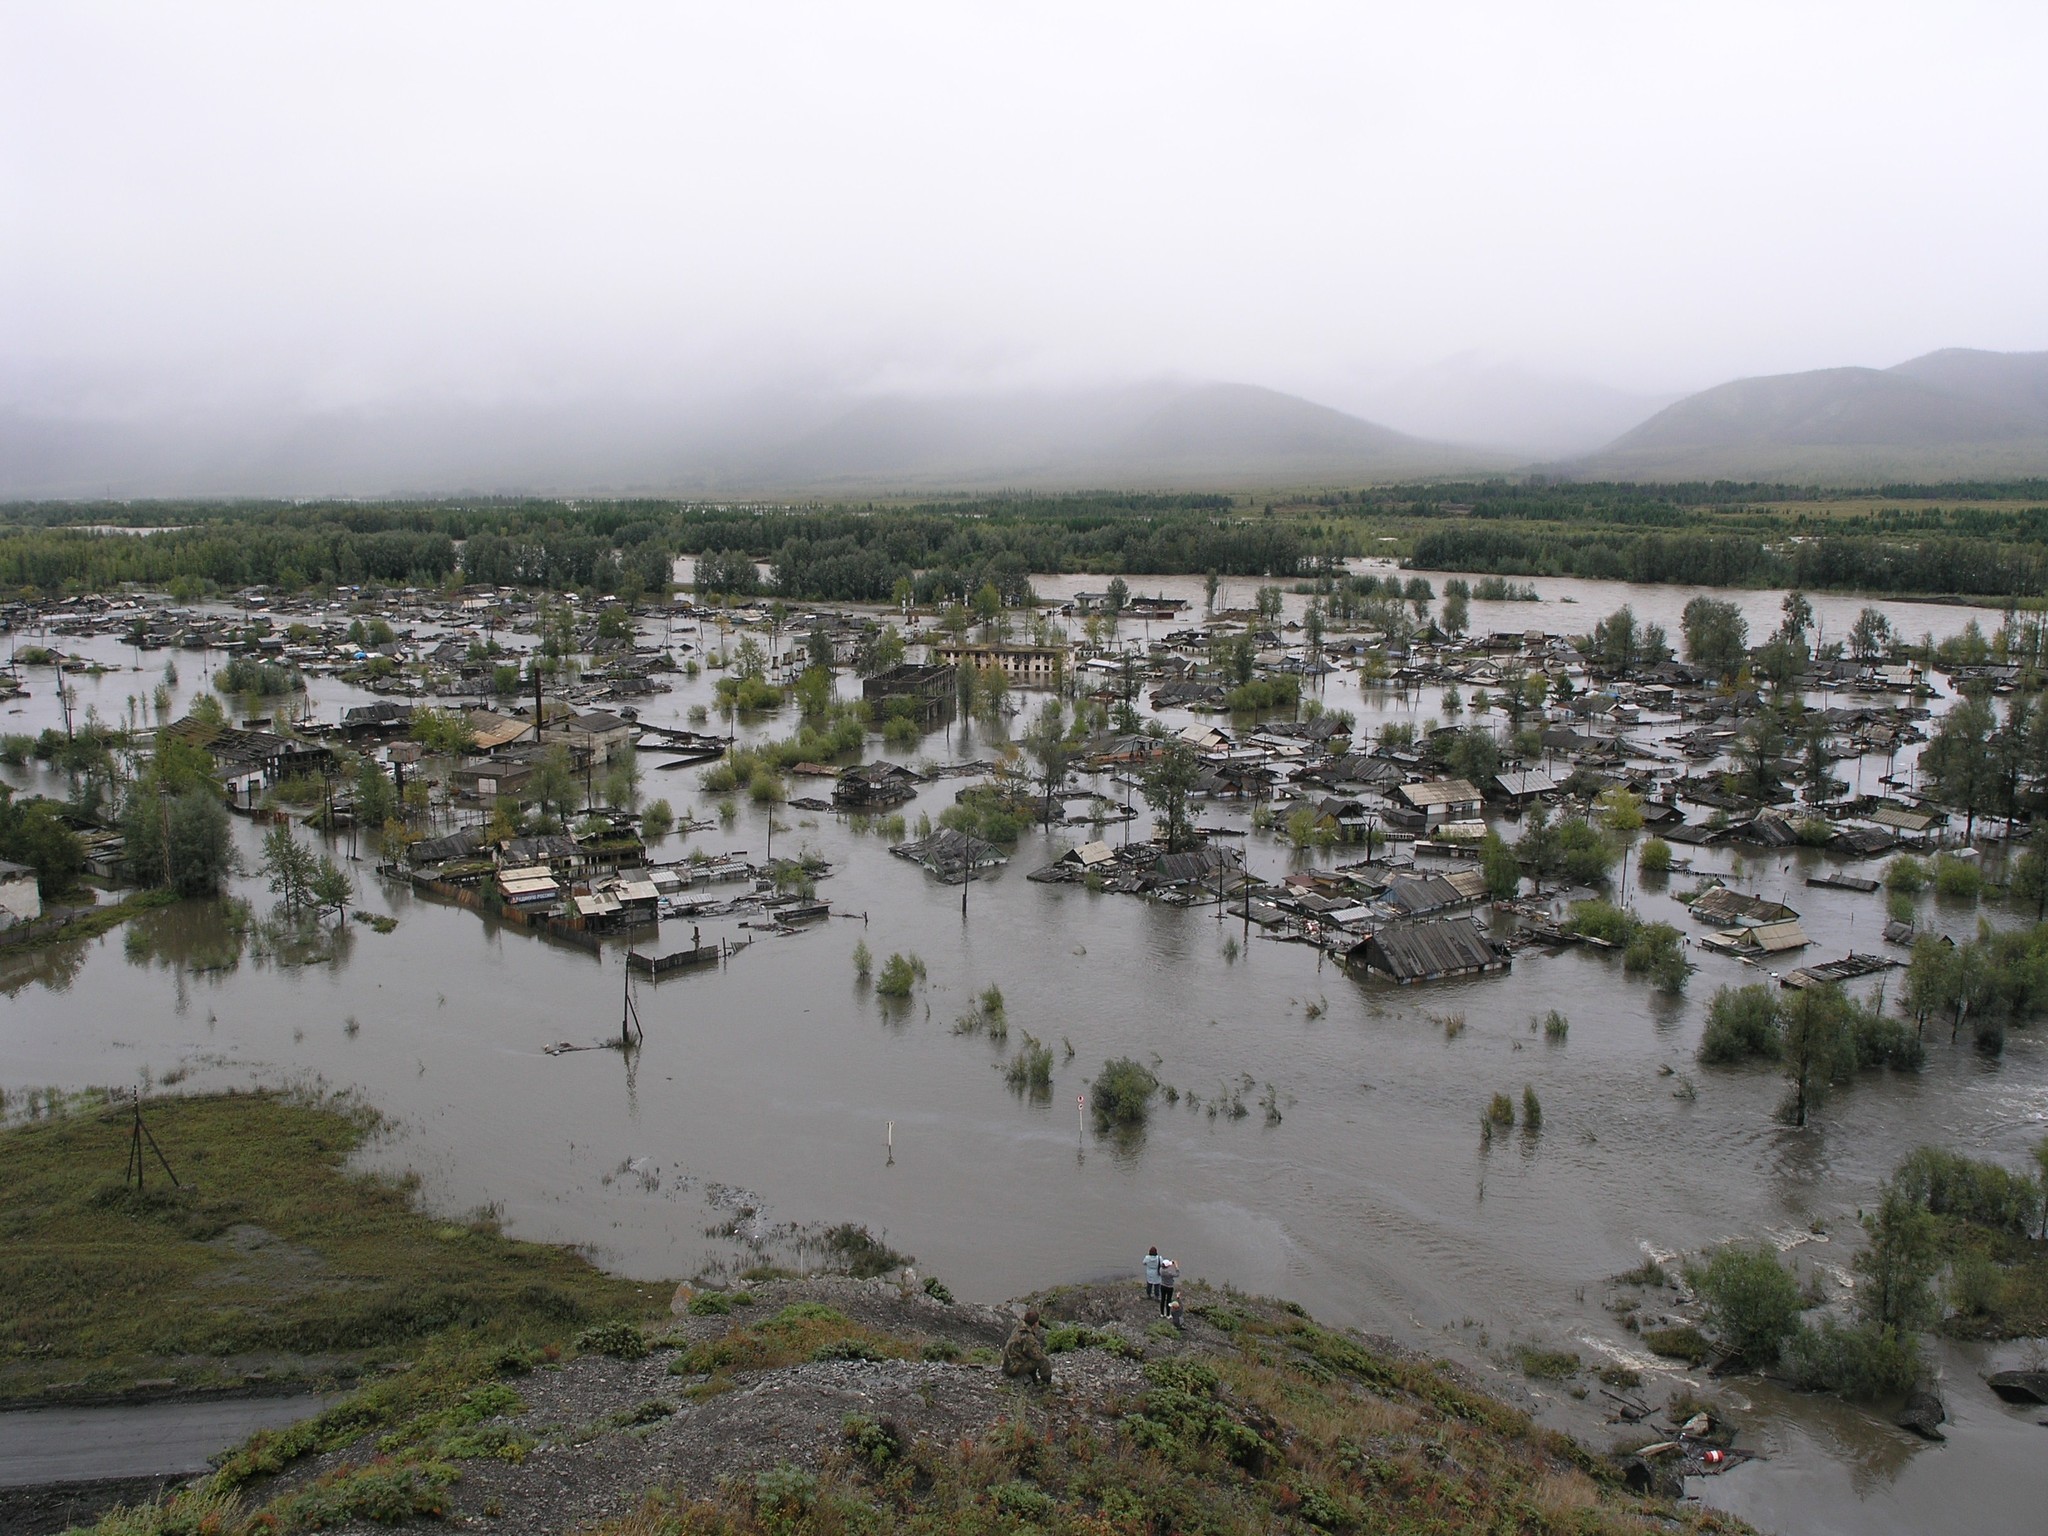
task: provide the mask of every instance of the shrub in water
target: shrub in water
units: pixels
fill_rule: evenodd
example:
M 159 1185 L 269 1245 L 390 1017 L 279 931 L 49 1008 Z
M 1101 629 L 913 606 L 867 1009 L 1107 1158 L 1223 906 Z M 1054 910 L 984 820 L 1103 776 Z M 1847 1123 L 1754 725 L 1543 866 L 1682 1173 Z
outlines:
M 1796 1331 L 1805 1302 L 1795 1279 L 1771 1249 L 1730 1245 L 1715 1252 L 1705 1264 L 1689 1271 L 1688 1277 L 1706 1305 L 1708 1322 L 1723 1345 L 1754 1367 L 1765 1368 L 1775 1363 L 1786 1340 Z
M 907 957 L 899 953 L 892 953 L 884 964 L 875 988 L 883 996 L 898 999 L 907 998 L 922 973 L 922 965 L 913 957 Z
M 1928 882 L 1927 868 L 1923 862 L 1910 854 L 1901 854 L 1892 859 L 1885 869 L 1884 881 L 1887 888 L 1894 891 L 1917 892 L 1924 888 Z
M 1090 1098 L 1094 1117 L 1099 1127 L 1141 1125 L 1147 1117 L 1150 1101 L 1158 1086 L 1157 1079 L 1149 1069 L 1129 1057 L 1108 1061 L 1091 1086 Z

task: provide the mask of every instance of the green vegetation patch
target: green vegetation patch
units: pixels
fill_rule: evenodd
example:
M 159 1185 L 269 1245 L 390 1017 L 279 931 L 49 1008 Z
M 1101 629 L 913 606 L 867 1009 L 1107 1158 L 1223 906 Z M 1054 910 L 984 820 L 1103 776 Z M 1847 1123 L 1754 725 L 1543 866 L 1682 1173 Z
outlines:
M 141 1191 L 122 1183 L 133 1121 L 125 1101 L 100 1102 L 0 1131 L 0 1400 L 48 1400 L 52 1395 L 117 1393 L 139 1379 L 174 1378 L 180 1387 L 235 1386 L 252 1358 L 275 1374 L 348 1374 L 453 1334 L 471 1349 L 558 1342 L 596 1321 L 651 1309 L 646 1289 L 603 1274 L 567 1250 L 506 1239 L 489 1218 L 450 1223 L 417 1210 L 412 1183 L 351 1172 L 346 1160 L 377 1125 L 371 1112 L 343 1103 L 261 1093 L 161 1099 L 145 1104 L 148 1127 L 184 1185 L 175 1190 L 152 1158 Z

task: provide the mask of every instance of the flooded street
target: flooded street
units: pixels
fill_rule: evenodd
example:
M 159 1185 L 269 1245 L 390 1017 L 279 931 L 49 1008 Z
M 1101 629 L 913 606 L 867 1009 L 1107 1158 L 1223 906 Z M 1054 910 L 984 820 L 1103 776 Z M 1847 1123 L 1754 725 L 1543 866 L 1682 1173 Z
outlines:
M 1597 950 L 1520 951 L 1511 973 L 1404 990 L 1355 980 L 1305 946 L 1268 941 L 1216 913 L 1024 879 L 1090 831 L 1028 832 L 1005 869 L 961 895 L 831 814 L 783 808 L 775 851 L 816 850 L 835 871 L 817 889 L 836 915 L 798 937 L 762 936 L 717 967 L 634 985 L 645 1048 L 548 1056 L 548 1043 L 599 1041 L 619 1028 L 623 944 L 596 958 L 429 900 L 354 865 L 362 906 L 399 920 L 388 935 L 350 922 L 330 962 L 302 965 L 223 944 L 210 908 L 173 909 L 83 943 L 0 959 L 0 1086 L 177 1085 L 183 1090 L 298 1081 L 359 1092 L 399 1126 L 375 1156 L 419 1171 L 436 1206 L 499 1206 L 515 1235 L 576 1244 L 636 1277 L 685 1275 L 724 1247 L 706 1234 L 718 1185 L 751 1191 L 768 1222 L 863 1221 L 964 1297 L 993 1300 L 1035 1286 L 1127 1273 L 1154 1242 L 1190 1276 L 1296 1299 L 1323 1316 L 1469 1353 L 1535 1342 L 1638 1365 L 1654 1402 L 1678 1379 L 1602 1309 L 1608 1279 L 1644 1259 L 1764 1235 L 1831 1253 L 1901 1157 L 1928 1141 L 2016 1165 L 2048 1128 L 2048 1041 L 2017 1031 L 1997 1061 L 1934 1033 L 1922 1074 L 1867 1074 L 1829 1101 L 1812 1130 L 1779 1125 L 1774 1071 L 1703 1069 L 1692 1059 L 1713 989 L 1761 979 L 1757 969 L 1699 948 L 1687 996 L 1671 1001 Z M 1760 1394 L 1744 1438 L 1771 1458 L 1715 1481 L 1711 1500 L 1773 1530 L 1885 1532 L 1934 1529 L 1966 1500 L 1973 1530 L 2031 1531 L 2048 1492 L 2048 1433 L 1983 1390 L 1975 1355 L 1946 1348 L 1950 1443 L 1932 1447 L 1830 1401 Z M 1831 865 L 1875 878 L 1880 862 L 1718 847 L 1676 850 L 1700 872 L 1797 908 L 1814 944 L 1791 964 L 1883 950 L 1884 898 L 1805 886 Z M 1624 601 L 1677 636 L 1686 590 L 1536 579 L 1542 603 L 1473 603 L 1471 628 L 1582 632 Z M 1135 1144 L 1102 1140 L 1076 1116 L 1088 1076 L 1119 1055 L 1155 1062 L 1160 1080 L 1201 1101 L 1158 1106 Z M 639 793 L 715 821 L 654 851 L 763 851 L 767 813 L 742 799 L 736 827 L 720 831 L 695 767 L 663 773 L 642 753 Z M 1055 1048 L 1051 1099 L 1036 1103 L 1004 1086 L 1001 1049 L 952 1025 L 989 984 L 1002 988 L 1011 1027 Z M 79 703 L 113 720 L 156 682 L 166 657 L 99 640 L 68 643 L 125 670 L 74 678 Z M 1402 698 L 1337 674 L 1320 696 L 1360 721 L 1442 718 L 1438 692 Z M 895 1006 L 855 980 L 854 943 L 922 957 L 930 980 Z M 1539 1093 L 1544 1129 L 1480 1143 L 1479 1116 L 1490 1094 Z M 1883 602 L 1901 634 L 1942 638 L 1989 611 Z M 1706 933 L 1672 897 L 1691 877 L 1645 886 L 1631 867 L 1626 895 L 1645 917 Z M 1356 849 L 1302 856 L 1270 833 L 1244 840 L 1258 875 L 1357 858 Z M 675 676 L 676 692 L 638 701 L 643 724 L 681 726 L 712 683 Z M 34 671 L 8 732 L 57 722 L 46 671 Z M 987 736 L 954 727 L 902 759 L 987 756 Z M 1966 935 L 1981 912 L 1927 894 L 1921 923 Z M 1823 639 L 1845 637 L 1860 600 L 1814 596 Z M 1734 593 L 1758 639 L 1775 623 L 1779 593 Z M 1201 602 L 1201 579 L 1134 578 L 1133 591 Z M 314 719 L 372 696 L 314 678 Z M 965 780 L 936 779 L 902 813 L 938 815 Z M 1876 757 L 1835 767 L 1854 792 L 1894 766 Z M 199 655 L 178 653 L 180 707 L 206 682 Z M 1245 807 L 1204 804 L 1203 825 L 1247 830 Z M 1038 577 L 1039 596 L 1056 600 L 1100 578 Z M 1568 1039 L 1548 1044 L 1533 1022 L 1554 1008 L 1570 1018 Z M 794 730 L 788 710 L 741 729 L 741 740 Z M 1233 580 L 1218 603 L 1249 602 L 1255 582 Z M 690 924 L 669 922 L 659 946 L 686 946 Z M 236 892 L 267 909 L 262 882 L 244 877 Z M 754 935 L 706 921 L 705 941 Z M 1211 1113 L 1238 1090 L 1249 1114 Z M 236 821 L 249 868 L 258 837 Z M 1278 1121 L 1255 1106 L 1271 1084 Z

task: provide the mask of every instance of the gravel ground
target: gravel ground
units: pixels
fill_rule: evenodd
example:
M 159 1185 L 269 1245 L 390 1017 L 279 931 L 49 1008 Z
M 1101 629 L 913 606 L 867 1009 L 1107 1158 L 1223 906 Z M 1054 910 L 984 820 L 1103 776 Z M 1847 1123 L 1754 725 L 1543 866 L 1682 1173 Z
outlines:
M 677 1349 L 670 1345 L 636 1362 L 586 1355 L 511 1381 L 527 1408 L 504 1421 L 539 1444 L 520 1462 L 464 1461 L 448 1524 L 522 1533 L 565 1533 L 628 1512 L 656 1485 L 692 1494 L 711 1492 L 722 1478 L 745 1478 L 783 1462 L 813 1469 L 843 1445 L 842 1420 L 851 1412 L 894 1421 L 908 1441 L 929 1436 L 947 1442 L 981 1434 L 1002 1419 L 1023 1417 L 1039 1427 L 1078 1416 L 1105 1418 L 1143 1383 L 1139 1363 L 1098 1347 L 1056 1355 L 1054 1386 L 1040 1390 L 1009 1381 L 991 1364 L 918 1360 L 820 1361 L 737 1375 L 734 1389 L 695 1402 L 683 1394 L 695 1379 L 668 1374 Z M 864 1325 L 901 1337 L 950 1341 L 962 1350 L 999 1349 L 1023 1306 L 1008 1309 L 944 1304 L 885 1282 L 813 1280 L 758 1286 L 756 1305 L 723 1317 L 678 1317 L 669 1335 L 680 1342 L 712 1338 L 799 1301 L 824 1302 Z M 1047 1298 L 1042 1304 L 1050 1320 L 1082 1320 L 1138 1340 L 1157 1314 L 1133 1288 L 1127 1300 L 1111 1287 Z M 249 1495 L 263 1501 L 376 1454 L 373 1437 L 344 1450 L 309 1460 Z M 1154 1355 L 1195 1346 L 1204 1325 L 1192 1324 L 1186 1341 L 1145 1340 Z M 673 1405 L 674 1413 L 649 1412 L 648 1423 L 617 1426 L 650 1402 Z M 366 1523 L 335 1528 L 365 1534 L 390 1528 Z

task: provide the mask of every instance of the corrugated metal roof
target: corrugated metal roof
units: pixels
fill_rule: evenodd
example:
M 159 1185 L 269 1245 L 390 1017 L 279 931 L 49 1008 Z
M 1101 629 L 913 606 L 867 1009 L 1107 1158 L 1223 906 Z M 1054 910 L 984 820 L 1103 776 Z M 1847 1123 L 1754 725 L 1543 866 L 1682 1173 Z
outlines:
M 1481 797 L 1477 789 L 1463 779 L 1446 780 L 1402 785 L 1396 792 L 1417 808 L 1427 808 L 1478 801 Z
M 1384 926 L 1367 939 L 1367 964 L 1397 980 L 1413 980 L 1504 964 L 1507 959 L 1473 923 L 1460 919 L 1443 919 Z

